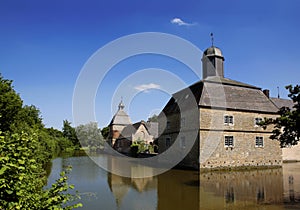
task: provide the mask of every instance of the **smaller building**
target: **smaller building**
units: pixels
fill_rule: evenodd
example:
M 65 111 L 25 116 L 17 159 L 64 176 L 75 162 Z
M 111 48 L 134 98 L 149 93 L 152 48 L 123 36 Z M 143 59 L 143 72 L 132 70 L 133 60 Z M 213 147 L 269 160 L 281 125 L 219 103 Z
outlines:
M 108 143 L 112 146 L 114 146 L 116 139 L 118 139 L 121 133 L 125 127 L 132 124 L 129 116 L 124 110 L 125 106 L 122 101 L 121 101 L 118 106 L 118 110 L 114 116 L 113 117 L 108 127 L 109 127 Z
M 124 105 L 122 101 L 121 101 L 118 107 L 118 111 L 117 111 L 109 125 L 110 131 L 108 141 L 112 147 L 116 150 L 121 153 L 128 154 L 130 153 L 130 147 L 132 143 L 138 141 L 142 141 L 146 145 L 152 144 L 154 140 L 158 137 L 158 122 L 148 122 L 142 121 L 132 124 L 129 116 L 124 110 Z

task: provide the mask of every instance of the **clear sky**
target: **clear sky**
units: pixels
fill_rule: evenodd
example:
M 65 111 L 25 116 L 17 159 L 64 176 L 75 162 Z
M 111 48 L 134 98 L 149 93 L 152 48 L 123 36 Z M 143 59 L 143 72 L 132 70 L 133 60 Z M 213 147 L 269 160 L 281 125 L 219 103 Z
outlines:
M 76 80 L 83 66 L 91 55 L 101 47 L 117 38 L 134 33 L 147 32 L 158 32 L 169 33 L 184 38 L 203 50 L 211 45 L 209 34 L 213 31 L 215 39 L 215 45 L 222 49 L 225 59 L 225 76 L 229 78 L 261 87 L 265 89 L 270 89 L 272 96 L 277 96 L 277 86 L 280 86 L 280 95 L 284 98 L 288 97 L 284 87 L 289 84 L 300 84 L 300 74 L 300 26 L 300 1 L 296 0 L 249 1 L 229 0 L 210 1 L 192 0 L 181 1 L 159 0 L 146 1 L 140 0 L 128 0 L 124 1 L 108 0 L 87 1 L 61 0 L 44 1 L 32 0 L 22 1 L 12 0 L 8 1 L 0 0 L 0 72 L 6 78 L 13 80 L 15 88 L 24 100 L 25 104 L 34 104 L 41 110 L 46 126 L 60 128 L 64 119 L 72 120 L 72 96 Z M 135 71 L 147 68 L 157 68 L 166 69 L 174 73 L 188 84 L 196 82 L 197 78 L 180 63 L 161 56 L 138 56 L 120 63 L 109 72 L 97 94 L 96 103 L 96 112 L 99 128 L 107 125 L 116 109 L 115 104 L 111 102 L 114 91 L 123 80 Z M 170 96 L 157 90 L 140 92 L 126 108 L 134 122 L 144 119 L 164 106 Z M 153 81 L 147 83 L 155 86 L 157 82 Z M 144 87 L 140 84 L 136 89 Z

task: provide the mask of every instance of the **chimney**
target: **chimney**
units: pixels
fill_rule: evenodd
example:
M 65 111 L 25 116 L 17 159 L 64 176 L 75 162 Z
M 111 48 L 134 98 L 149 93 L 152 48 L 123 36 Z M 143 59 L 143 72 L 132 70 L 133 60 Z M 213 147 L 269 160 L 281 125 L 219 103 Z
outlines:
M 269 99 L 270 96 L 270 90 L 266 89 L 264 89 L 263 92 Z

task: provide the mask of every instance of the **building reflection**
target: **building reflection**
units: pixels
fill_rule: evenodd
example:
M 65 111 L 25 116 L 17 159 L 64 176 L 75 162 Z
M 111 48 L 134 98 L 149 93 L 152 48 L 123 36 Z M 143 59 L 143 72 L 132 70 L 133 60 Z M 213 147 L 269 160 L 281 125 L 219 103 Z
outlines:
M 152 176 L 145 178 L 138 178 L 124 177 L 111 173 L 107 173 L 107 181 L 110 189 L 116 201 L 117 209 L 122 209 L 122 206 L 128 208 L 134 203 L 134 207 L 130 207 L 134 209 L 138 206 L 144 209 L 155 209 L 156 205 L 156 196 L 152 196 L 158 194 L 156 193 L 157 187 L 157 177 Z M 131 166 L 130 170 L 132 174 L 142 174 L 144 173 L 151 174 L 152 167 L 138 166 Z M 108 158 L 108 165 L 110 170 L 115 171 L 121 168 L 125 166 L 120 166 L 121 162 L 120 162 L 115 158 Z M 126 201 L 126 197 L 132 199 L 127 200 Z M 152 199 L 155 198 L 155 200 Z
M 197 171 L 177 170 L 171 170 L 160 175 L 146 178 L 133 178 L 123 177 L 108 173 L 107 178 L 109 187 L 114 197 L 118 209 L 150 209 L 165 210 L 170 209 L 174 210 L 185 209 L 191 209 L 195 210 L 202 209 L 254 209 L 263 207 L 265 209 L 285 209 L 286 206 L 291 205 L 294 207 L 299 207 L 300 195 L 300 164 L 284 164 L 283 168 L 271 169 L 250 170 L 246 171 L 209 172 L 201 173 Z M 131 167 L 132 173 L 138 173 L 139 170 L 151 170 L 151 168 L 137 167 Z M 111 167 L 118 167 L 118 164 L 111 162 Z
M 300 200 L 300 164 L 298 163 L 287 163 L 283 165 L 283 175 L 284 195 L 284 201 L 285 203 L 294 204 L 299 204 Z
M 172 170 L 169 171 L 158 176 L 158 182 L 157 191 L 158 195 L 157 208 L 159 210 L 173 209 L 171 210 L 182 209 L 191 209 L 195 210 L 199 209 L 199 173 L 196 171 Z
M 200 198 L 200 207 L 220 209 L 231 207 L 236 207 L 236 209 L 250 204 L 255 205 L 259 205 L 270 204 L 274 205 L 283 203 L 283 173 L 281 168 L 276 169 L 257 170 L 243 171 L 217 172 L 201 173 L 200 176 Z

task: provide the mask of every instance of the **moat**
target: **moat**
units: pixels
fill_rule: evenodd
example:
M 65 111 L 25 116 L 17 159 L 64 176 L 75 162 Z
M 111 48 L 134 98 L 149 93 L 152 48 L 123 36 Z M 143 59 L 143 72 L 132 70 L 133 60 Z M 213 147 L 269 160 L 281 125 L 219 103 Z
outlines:
M 282 168 L 241 171 L 197 173 L 197 171 L 177 170 L 174 169 L 160 175 L 148 178 L 138 179 L 121 177 L 107 172 L 94 163 L 88 156 L 72 156 L 74 157 L 57 158 L 52 161 L 51 170 L 48 180 L 50 184 L 59 177 L 59 173 L 68 165 L 72 165 L 73 169 L 69 176 L 69 183 L 74 184 L 81 197 L 80 201 L 83 205 L 83 209 L 104 209 L 108 210 L 121 209 L 136 210 L 140 209 L 147 210 L 171 210 L 189 209 L 193 210 L 202 209 L 288 209 L 300 209 L 300 163 L 285 163 Z M 100 158 L 106 158 L 104 155 Z

